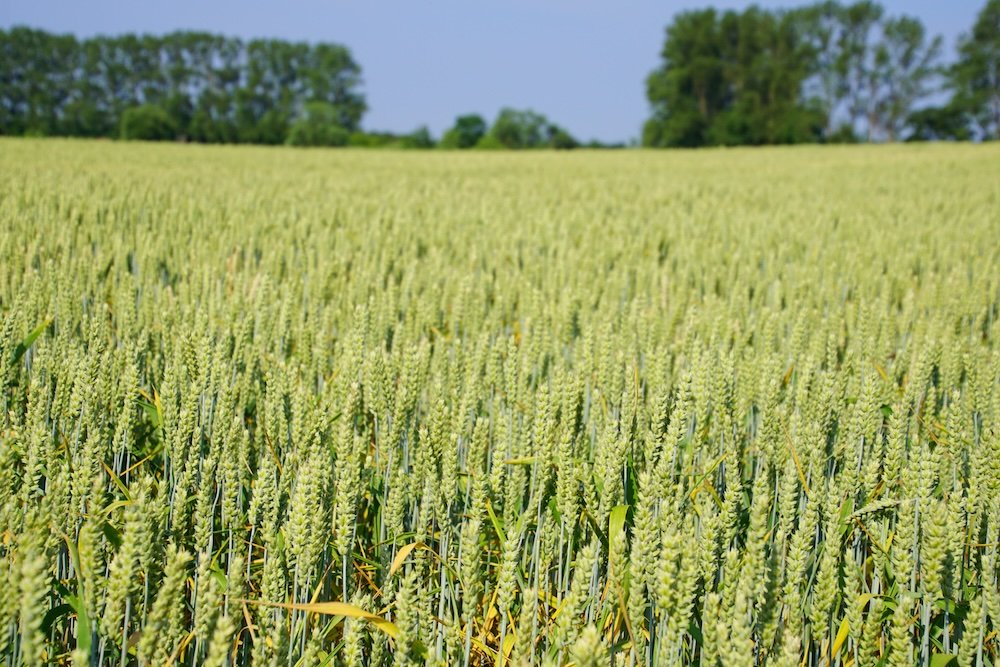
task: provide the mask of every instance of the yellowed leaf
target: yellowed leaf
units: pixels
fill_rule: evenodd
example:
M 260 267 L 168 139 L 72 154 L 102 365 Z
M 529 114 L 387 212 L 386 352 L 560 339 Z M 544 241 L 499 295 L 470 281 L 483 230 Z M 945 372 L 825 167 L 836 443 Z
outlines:
M 534 456 L 529 456 L 527 457 L 513 458 L 505 460 L 504 463 L 506 465 L 532 465 L 538 458 Z
M 845 617 L 842 622 L 839 629 L 833 645 L 831 657 L 835 659 L 848 636 L 849 630 L 849 623 L 847 618 Z
M 418 547 L 425 546 L 422 542 L 414 542 L 401 547 L 389 568 L 389 577 L 393 576 L 403 564 L 411 552 Z
M 399 629 L 394 623 L 380 616 L 371 613 L 351 604 L 336 601 L 296 604 L 276 603 L 252 600 L 244 600 L 249 604 L 256 604 L 269 607 L 274 607 L 320 614 L 361 619 L 370 622 L 383 632 L 394 639 L 398 637 Z
M 883 380 L 889 381 L 888 375 L 884 368 L 878 363 L 874 363 L 874 367 Z

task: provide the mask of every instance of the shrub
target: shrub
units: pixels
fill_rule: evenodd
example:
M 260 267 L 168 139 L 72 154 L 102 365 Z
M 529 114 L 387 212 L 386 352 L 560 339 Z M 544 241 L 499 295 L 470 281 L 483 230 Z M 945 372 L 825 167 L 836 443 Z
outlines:
M 464 149 L 474 147 L 487 132 L 487 126 L 485 120 L 477 114 L 469 114 L 457 117 L 453 127 L 448 130 L 442 138 L 439 146 L 443 148 L 455 148 Z
M 494 134 L 491 133 L 484 135 L 477 141 L 474 147 L 475 149 L 482 150 L 492 150 L 505 149 L 507 148 Z
M 123 113 L 120 122 L 120 135 L 122 139 L 129 140 L 158 141 L 173 140 L 177 134 L 177 127 L 167 111 L 158 105 L 148 104 L 126 109 Z

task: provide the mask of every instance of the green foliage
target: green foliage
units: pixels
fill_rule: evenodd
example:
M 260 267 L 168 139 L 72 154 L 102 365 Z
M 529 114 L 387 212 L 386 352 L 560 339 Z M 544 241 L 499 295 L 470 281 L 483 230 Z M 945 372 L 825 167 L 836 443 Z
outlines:
M 301 117 L 293 123 L 288 133 L 287 144 L 294 146 L 344 146 L 348 144 L 351 135 L 347 129 L 338 125 L 339 115 L 336 109 L 328 103 L 314 101 L 306 104 Z
M 365 132 L 357 131 L 351 133 L 349 138 L 348 145 L 355 147 L 366 147 L 370 148 L 377 147 L 387 147 L 392 145 L 398 140 L 395 134 L 383 132 Z
M 434 147 L 435 143 L 427 127 L 421 127 L 409 134 L 399 135 L 389 132 L 352 132 L 349 137 L 347 145 L 354 147 L 400 149 L 425 149 Z
M 504 107 L 499 113 L 490 130 L 490 134 L 504 147 L 512 149 L 533 148 L 541 146 L 544 140 L 544 134 L 548 124 L 547 120 L 542 115 L 530 110 L 518 110 Z
M 827 143 L 836 144 L 851 144 L 858 143 L 860 139 L 853 126 L 847 123 L 842 123 L 833 130 L 826 138 Z
M 579 147 L 579 142 L 563 128 L 552 125 L 548 129 L 548 146 L 557 149 L 572 149 Z
M 434 140 L 426 126 L 422 126 L 413 132 L 402 137 L 398 145 L 402 148 L 421 149 L 432 148 L 435 144 Z
M 653 115 L 643 129 L 643 145 L 690 147 L 705 145 L 723 145 L 797 143 L 820 140 L 820 120 L 801 99 L 802 90 L 810 71 L 809 48 L 796 29 L 796 14 L 772 12 L 752 7 L 742 12 L 729 11 L 721 14 L 713 9 L 681 12 L 668 27 L 662 53 L 663 65 L 647 78 L 647 95 L 653 107 Z
M 478 150 L 499 150 L 507 148 L 493 133 L 487 133 L 480 138 L 473 147 Z
M 963 36 L 959 44 L 959 59 L 949 71 L 950 84 L 955 95 L 954 104 L 967 114 L 979 135 L 991 139 L 1000 139 L 1000 0 L 987 0 L 970 33 Z
M 474 147 L 487 132 L 487 126 L 485 120 L 477 114 L 468 114 L 457 117 L 454 126 L 445 132 L 439 145 L 443 148 L 455 148 L 464 149 Z
M 940 37 L 929 38 L 922 23 L 910 17 L 887 17 L 880 4 L 867 0 L 845 5 L 829 0 L 794 9 L 769 11 L 755 6 L 740 12 L 709 9 L 679 13 L 667 28 L 661 66 L 647 77 L 647 96 L 654 112 L 643 128 L 643 145 L 653 146 L 747 145 L 845 141 L 861 129 L 866 139 L 895 141 L 906 135 L 907 120 L 931 90 L 941 49 Z
M 924 26 L 917 20 L 906 16 L 884 21 L 882 27 L 882 40 L 876 48 L 874 66 L 869 76 L 875 83 L 877 92 L 870 101 L 869 124 L 870 135 L 881 132 L 890 140 L 895 140 L 902 136 L 907 118 L 914 108 L 914 104 L 928 94 L 927 82 L 936 71 L 942 43 L 940 36 L 927 41 Z
M 177 135 L 177 127 L 170 115 L 161 106 L 150 104 L 127 108 L 121 116 L 120 138 L 127 140 L 161 141 L 175 139 Z
M 545 116 L 530 110 L 520 110 L 505 108 L 500 111 L 487 136 L 493 138 L 489 141 L 480 140 L 476 143 L 478 148 L 489 148 L 502 147 L 510 149 L 524 149 L 548 147 L 562 149 L 575 148 L 579 143 L 565 130 L 549 122 Z
M 0 33 L 0 134 L 110 136 L 121 130 L 124 112 L 132 107 L 156 105 L 167 113 L 178 137 L 205 142 L 242 142 L 276 144 L 285 142 L 291 121 L 306 102 L 322 102 L 333 107 L 337 126 L 357 130 L 366 106 L 360 87 L 360 68 L 345 47 L 333 44 L 292 43 L 280 40 L 241 40 L 197 32 L 176 32 L 161 36 L 143 35 L 100 36 L 78 41 L 73 35 L 56 35 L 19 26 Z
M 972 138 L 966 113 L 958 104 L 953 103 L 945 106 L 924 108 L 914 112 L 909 116 L 906 123 L 911 131 L 908 141 L 924 141 L 951 140 L 964 141 Z

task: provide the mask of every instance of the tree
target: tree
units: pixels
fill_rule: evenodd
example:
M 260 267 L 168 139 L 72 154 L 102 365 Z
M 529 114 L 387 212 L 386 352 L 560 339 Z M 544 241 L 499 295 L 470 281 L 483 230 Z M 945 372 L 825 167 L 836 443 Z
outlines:
M 0 31 L 0 134 L 35 134 L 46 135 L 59 133 L 63 109 L 72 99 L 74 85 L 72 75 L 76 68 L 79 45 L 76 39 L 70 35 L 52 35 L 42 31 L 16 26 L 9 31 Z
M 531 110 L 518 110 L 504 107 L 500 112 L 489 133 L 501 144 L 507 148 L 517 149 L 538 147 L 544 143 L 546 137 L 545 133 L 548 123 L 545 117 Z
M 488 132 L 487 134 L 483 135 L 473 148 L 477 150 L 500 150 L 508 148 L 492 133 Z
M 807 56 L 806 61 L 812 71 L 806 82 L 806 94 L 822 112 L 824 119 L 824 134 L 827 139 L 836 132 L 836 114 L 842 102 L 846 83 L 843 68 L 843 45 L 844 9 L 838 2 L 827 0 L 790 12 L 790 21 L 800 36 Z
M 292 43 L 279 40 L 242 40 L 198 32 L 175 32 L 160 36 L 126 34 L 113 37 L 96 37 L 80 41 L 70 35 L 56 35 L 17 26 L 8 31 L 0 30 L 0 134 L 65 134 L 87 136 L 109 136 L 121 129 L 125 110 L 154 105 L 168 116 L 176 134 L 196 141 L 278 143 L 286 140 L 290 123 L 311 102 L 326 104 L 340 128 L 357 129 L 366 107 L 360 88 L 360 68 L 345 47 L 333 44 Z M 151 120 L 155 113 L 145 108 L 140 112 L 130 112 L 130 122 Z
M 940 141 L 944 140 L 963 141 L 971 138 L 965 111 L 959 106 L 953 102 L 944 106 L 928 107 L 911 113 L 907 119 L 906 124 L 911 131 L 906 141 Z
M 941 38 L 928 36 L 922 23 L 910 17 L 886 17 L 883 7 L 873 0 L 861 0 L 845 6 L 833 0 L 822 0 L 815 4 L 788 11 L 768 11 L 753 6 L 741 12 L 705 10 L 680 13 L 667 28 L 661 66 L 647 78 L 647 93 L 653 112 L 643 129 L 643 143 L 648 146 L 731 145 L 855 141 L 860 130 L 869 139 L 897 140 L 903 135 L 908 120 L 930 90 L 941 49 Z
M 295 111 L 294 105 L 299 92 L 292 88 L 296 83 L 296 62 L 302 55 L 302 45 L 296 45 L 278 40 L 256 39 L 250 41 L 246 46 L 248 60 L 242 85 L 235 92 L 235 126 L 240 142 L 272 144 L 282 143 L 288 130 L 289 120 Z
M 453 126 L 443 136 L 439 145 L 443 148 L 455 148 L 464 149 L 473 147 L 487 133 L 487 126 L 485 120 L 479 114 L 468 114 L 457 117 Z
M 179 138 L 187 141 L 190 137 L 190 126 L 193 118 L 194 110 L 191 100 L 188 96 L 179 91 L 171 91 L 164 99 L 161 105 L 171 119 L 176 129 Z
M 887 20 L 884 24 L 882 40 L 876 46 L 874 69 L 871 76 L 872 83 L 870 89 L 869 132 L 881 132 L 890 141 L 895 141 L 901 136 L 907 118 L 913 110 L 915 103 L 928 94 L 927 83 L 936 72 L 936 61 L 941 51 L 941 37 L 934 37 L 928 42 L 923 24 L 915 18 L 901 17 Z
M 565 150 L 577 148 L 580 144 L 568 131 L 556 125 L 552 124 L 547 129 L 548 138 L 546 143 L 550 147 L 556 149 Z
M 303 115 L 292 125 L 288 134 L 287 144 L 298 146 L 346 146 L 349 140 L 351 132 L 338 124 L 341 117 L 336 107 L 325 102 L 314 102 L 305 104 Z
M 96 40 L 87 40 L 79 44 L 79 51 L 77 55 L 77 70 L 71 95 L 61 114 L 62 134 L 89 137 L 112 136 L 119 129 L 117 116 L 110 108 L 105 96 L 101 78 L 102 64 L 100 47 Z
M 429 130 L 426 126 L 421 126 L 412 132 L 401 137 L 399 144 L 400 148 L 424 149 L 429 148 L 433 148 L 434 144 L 434 140 Z
M 307 52 L 302 73 L 305 86 L 305 98 L 311 101 L 322 101 L 332 106 L 335 111 L 339 125 L 349 130 L 356 130 L 360 125 L 360 121 L 367 108 L 364 96 L 358 91 L 362 83 L 360 66 L 355 62 L 347 48 L 334 44 L 318 44 Z
M 706 132 L 717 113 L 725 105 L 724 75 L 720 58 L 717 12 L 713 9 L 681 12 L 666 29 L 666 38 L 661 54 L 663 65 L 648 76 L 646 83 L 647 94 L 654 113 L 643 128 L 643 144 L 649 146 L 693 147 L 707 144 Z
M 959 39 L 959 59 L 949 71 L 950 84 L 954 92 L 956 105 L 965 113 L 980 135 L 985 138 L 1000 139 L 1000 0 L 989 0 L 979 14 L 971 32 Z
M 500 112 L 489 132 L 481 137 L 476 144 L 476 148 L 494 148 L 525 149 L 546 147 L 560 149 L 576 148 L 580 143 L 563 128 L 551 122 L 543 115 L 531 110 L 518 110 L 504 107 Z
M 177 129 L 168 113 L 161 106 L 150 104 L 127 108 L 123 113 L 121 119 L 120 138 L 127 140 L 135 140 L 156 141 L 171 140 L 176 137 Z
M 812 72 L 811 61 L 813 51 L 801 27 L 801 15 L 791 12 L 772 12 L 752 7 L 742 12 L 731 11 L 720 14 L 711 9 L 680 13 L 667 28 L 661 66 L 647 78 L 647 95 L 654 112 L 643 128 L 643 144 L 649 146 L 692 147 L 706 145 L 793 143 L 820 140 L 825 119 L 822 110 L 803 98 L 804 83 Z
M 194 141 L 209 143 L 232 143 L 238 140 L 237 130 L 231 113 L 232 101 L 224 92 L 213 89 L 205 89 L 199 98 L 189 126 L 190 138 Z
M 884 15 L 884 8 L 877 3 L 869 0 L 862 0 L 843 9 L 841 13 L 842 26 L 839 43 L 840 52 L 836 64 L 848 115 L 849 128 L 855 128 L 862 119 L 868 121 L 868 134 L 870 140 L 874 115 L 874 94 L 878 84 L 872 63 L 874 49 L 872 35 Z

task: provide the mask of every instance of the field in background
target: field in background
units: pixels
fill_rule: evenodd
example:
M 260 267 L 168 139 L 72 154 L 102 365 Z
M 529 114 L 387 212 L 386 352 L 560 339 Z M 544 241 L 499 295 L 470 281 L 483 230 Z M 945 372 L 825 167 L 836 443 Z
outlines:
M 641 664 L 826 665 L 997 664 L 1000 493 L 1000 146 L 937 145 L 656 152 L 479 154 L 366 152 L 3 139 L 0 156 L 0 660 L 15 664 L 140 665 Z

